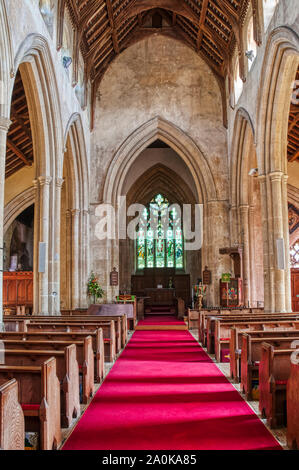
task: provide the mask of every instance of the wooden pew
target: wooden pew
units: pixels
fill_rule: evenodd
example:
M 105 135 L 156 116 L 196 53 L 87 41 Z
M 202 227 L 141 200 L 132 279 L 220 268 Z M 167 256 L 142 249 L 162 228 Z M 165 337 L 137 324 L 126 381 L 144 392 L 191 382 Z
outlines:
M 278 318 L 282 317 L 286 319 L 299 319 L 299 313 L 270 313 L 266 314 L 262 313 L 237 314 L 225 314 L 213 315 L 204 311 L 203 313 L 200 313 L 199 324 L 199 337 L 201 342 L 203 346 L 208 348 L 213 354 L 214 350 L 215 319 L 221 319 L 225 321 L 235 321 L 239 319 L 240 321 L 255 320 L 271 318 Z
M 245 332 L 248 331 L 263 331 L 288 330 L 292 330 L 298 328 L 299 323 L 294 320 L 283 320 L 278 317 L 275 318 L 271 317 L 260 319 L 258 321 L 246 320 L 241 321 L 239 320 L 231 322 L 219 319 L 215 319 L 215 334 L 214 338 L 215 344 L 215 354 L 217 362 L 221 362 L 221 349 L 229 350 L 230 346 L 230 342 L 231 328 L 235 327 Z
M 240 382 L 241 376 L 241 356 L 243 335 L 245 334 L 242 328 L 231 327 L 230 344 L 230 376 L 232 380 L 236 383 Z M 279 338 L 295 336 L 294 337 L 299 336 L 299 323 L 296 323 L 294 329 L 290 330 L 278 330 L 276 329 L 272 331 L 267 329 L 267 331 L 252 331 L 250 330 L 245 333 L 252 338 L 263 338 L 265 339 L 270 338 L 281 337 Z
M 9 381 L 4 383 L 0 386 L 0 450 L 24 450 L 25 434 L 25 424 L 23 411 L 18 399 L 18 384 L 15 378 Z
M 262 355 L 262 345 L 266 342 L 277 350 L 281 350 L 290 349 L 294 340 L 299 340 L 299 330 L 296 337 L 292 335 L 284 337 L 266 336 L 263 338 L 256 338 L 244 333 L 242 339 L 241 366 L 241 389 L 243 393 L 245 393 L 247 401 L 248 400 L 252 399 L 252 380 L 259 381 L 259 367 Z
M 267 419 L 268 425 L 272 428 L 276 428 L 282 425 L 286 425 L 286 393 L 287 381 L 290 375 L 291 363 L 291 355 L 294 351 L 294 349 L 284 349 L 276 350 L 273 345 L 264 342 L 262 345 L 262 351 L 261 360 L 259 366 L 259 408 L 263 417 Z
M 56 359 L 52 357 L 39 366 L 14 366 L 0 365 L 0 385 L 2 385 L 10 379 L 15 378 L 19 385 L 19 402 L 21 403 L 25 419 L 25 432 L 40 432 L 40 446 L 41 450 L 50 450 L 57 449 L 61 442 L 60 400 L 60 385 L 56 373 Z
M 11 316 L 5 319 L 4 323 L 6 327 L 6 331 L 27 331 L 27 323 L 55 323 L 68 324 L 66 323 L 80 324 L 82 329 L 88 329 L 88 326 L 95 326 L 100 327 L 105 324 L 109 325 L 112 320 L 115 324 L 115 345 L 117 354 L 126 344 L 128 335 L 126 315 L 109 317 L 101 316 L 91 316 L 87 317 L 75 316 L 40 316 L 34 315 L 36 316 L 22 316 L 24 317 Z M 109 332 L 104 329 L 105 337 L 107 340 L 110 336 Z
M 80 413 L 79 384 L 79 368 L 76 356 L 76 347 L 74 344 L 62 347 L 61 350 L 51 349 L 51 345 L 55 347 L 52 342 L 32 341 L 21 341 L 1 340 L 4 347 L 5 359 L 5 365 L 18 365 L 22 366 L 41 365 L 48 357 L 55 357 L 56 361 L 56 372 L 60 383 L 61 393 L 61 422 L 63 427 L 69 427 L 72 423 L 73 419 L 78 417 Z
M 291 363 L 291 369 L 290 374 L 287 385 L 287 444 L 290 449 L 299 450 L 299 364 Z
M 65 332 L 72 333 L 85 331 L 89 334 L 90 332 L 94 332 L 98 329 L 100 324 L 103 331 L 104 338 L 105 356 L 105 360 L 109 362 L 113 362 L 116 357 L 116 346 L 115 325 L 115 321 L 93 324 L 83 325 L 76 323 L 61 323 L 52 321 L 54 322 L 38 322 L 30 323 L 26 324 L 26 332 L 42 331 L 43 332 Z
M 103 333 L 101 328 L 99 328 L 93 332 L 85 331 L 75 332 L 67 333 L 69 332 L 46 331 L 40 330 L 26 333 L 12 332 L 0 332 L 0 340 L 6 339 L 7 340 L 52 341 L 54 349 L 56 343 L 60 343 L 63 342 L 66 346 L 74 343 L 77 347 L 77 358 L 78 364 L 82 366 L 87 361 L 88 363 L 89 351 L 90 349 L 84 347 L 84 339 L 89 335 L 92 339 L 92 346 L 94 357 L 94 362 L 95 382 L 101 382 L 104 376 L 104 350 Z M 86 352 L 86 348 L 88 352 L 87 356 L 85 356 Z
M 105 318 L 101 317 L 97 319 L 97 317 L 93 317 L 92 319 L 86 319 L 74 317 L 49 317 L 45 318 L 41 317 L 36 317 L 30 318 L 30 324 L 49 323 L 61 324 L 77 326 L 79 325 L 82 330 L 100 327 L 110 326 L 112 321 L 114 322 L 115 336 L 115 345 L 116 353 L 119 353 L 121 349 L 125 346 L 127 340 L 126 319 L 126 315 L 116 317 L 111 317 Z M 106 339 L 110 338 L 109 330 L 104 328 L 104 332 L 106 335 Z
M 76 357 L 79 367 L 79 371 L 82 376 L 82 393 L 83 403 L 87 404 L 94 393 L 94 355 L 92 345 L 92 337 L 89 335 L 84 337 L 82 341 L 75 345 L 76 349 Z M 63 351 L 56 350 L 59 348 L 59 344 L 53 341 L 53 337 L 47 338 L 47 334 L 44 337 L 40 336 L 38 341 L 47 341 L 52 340 L 53 344 L 53 350 L 49 351 L 48 345 L 46 345 L 47 350 L 45 351 L 39 350 L 40 356 L 44 356 L 49 353 L 58 359 L 58 357 L 64 354 Z M 26 341 L 30 341 L 30 336 L 26 333 L 16 333 L 12 332 L 4 333 L 0 333 L 0 339 L 3 341 L 11 339 L 16 340 L 16 335 L 20 335 L 17 339 L 24 342 L 23 352 L 26 346 Z M 28 348 L 31 347 L 25 354 L 30 357 L 30 353 L 35 358 L 36 351 L 33 351 L 34 346 L 29 346 L 28 342 Z M 79 383 L 78 386 L 75 390 L 79 390 Z

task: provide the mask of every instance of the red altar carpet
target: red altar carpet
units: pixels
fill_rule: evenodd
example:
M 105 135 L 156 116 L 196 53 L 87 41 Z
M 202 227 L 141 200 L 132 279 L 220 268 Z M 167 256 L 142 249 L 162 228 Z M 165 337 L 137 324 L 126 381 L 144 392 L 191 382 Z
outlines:
M 243 450 L 282 449 L 278 443 L 251 409 L 210 359 L 188 331 L 137 331 L 112 369 L 90 405 L 63 447 L 64 450 L 209 450 L 219 449 Z M 165 321 L 171 323 L 169 316 Z

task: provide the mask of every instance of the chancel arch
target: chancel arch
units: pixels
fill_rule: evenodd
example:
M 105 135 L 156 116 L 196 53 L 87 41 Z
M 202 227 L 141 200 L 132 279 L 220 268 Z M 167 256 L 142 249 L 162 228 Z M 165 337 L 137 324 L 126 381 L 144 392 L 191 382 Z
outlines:
M 218 279 L 228 261 L 224 258 L 220 258 L 217 248 L 219 244 L 218 236 L 223 241 L 223 231 L 220 236 L 221 225 L 228 219 L 228 208 L 227 201 L 222 201 L 218 199 L 215 182 L 206 157 L 192 139 L 178 127 L 159 117 L 156 117 L 137 129 L 121 146 L 117 152 L 108 170 L 101 199 L 105 204 L 110 203 L 117 209 L 119 199 L 123 195 L 123 190 L 126 178 L 140 154 L 157 140 L 161 140 L 177 153 L 188 169 L 194 188 L 193 200 L 198 204 L 203 204 L 203 229 L 202 266 L 209 266 L 213 273 L 213 283 L 209 290 L 209 297 L 211 302 L 216 301 L 219 292 Z M 119 266 L 119 242 L 114 240 L 107 243 L 107 258 L 111 260 L 111 264 L 107 262 L 107 279 L 113 266 Z M 107 286 L 111 300 L 115 295 L 117 290 Z M 219 230 L 215 230 L 215 223 Z M 118 227 L 114 232 L 118 233 Z

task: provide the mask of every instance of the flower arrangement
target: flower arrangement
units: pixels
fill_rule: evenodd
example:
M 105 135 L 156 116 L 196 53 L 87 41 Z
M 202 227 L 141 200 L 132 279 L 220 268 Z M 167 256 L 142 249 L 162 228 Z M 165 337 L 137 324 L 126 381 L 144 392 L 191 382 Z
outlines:
M 98 279 L 93 272 L 92 272 L 88 281 L 87 286 L 87 293 L 89 297 L 93 296 L 94 302 L 95 304 L 96 302 L 96 300 L 103 297 L 104 296 L 104 292 L 100 285 L 98 281 Z

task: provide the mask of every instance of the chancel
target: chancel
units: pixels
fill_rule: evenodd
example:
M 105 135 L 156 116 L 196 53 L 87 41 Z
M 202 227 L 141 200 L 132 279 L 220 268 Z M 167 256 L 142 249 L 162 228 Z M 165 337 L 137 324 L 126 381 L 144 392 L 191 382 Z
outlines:
M 0 0 L 0 450 L 109 450 L 102 463 L 135 465 L 134 457 L 119 457 L 117 450 L 272 450 L 299 449 L 299 0 Z

